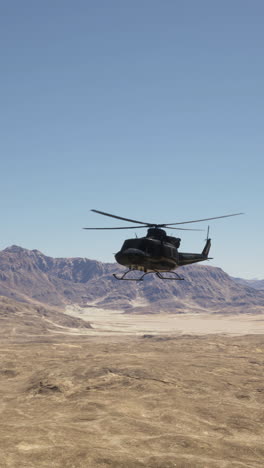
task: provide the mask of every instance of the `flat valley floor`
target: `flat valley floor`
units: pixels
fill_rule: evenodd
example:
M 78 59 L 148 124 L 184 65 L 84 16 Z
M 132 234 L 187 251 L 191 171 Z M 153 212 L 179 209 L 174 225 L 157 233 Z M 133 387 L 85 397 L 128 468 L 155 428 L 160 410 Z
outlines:
M 2 336 L 0 348 L 1 361 L 0 378 L 0 467 L 23 468 L 105 468 L 172 468 L 225 468 L 263 468 L 264 452 L 264 387 L 263 372 L 264 354 L 263 316 L 232 317 L 232 329 L 219 318 L 221 326 L 210 329 L 205 317 L 201 318 L 205 326 L 190 329 L 190 325 L 179 327 L 170 333 L 171 325 L 158 327 L 142 325 L 146 318 L 133 317 L 133 327 L 128 330 L 119 321 L 132 319 L 124 318 L 118 320 L 93 322 L 94 329 L 64 331 L 51 335 Z M 241 320 L 247 320 L 247 328 L 241 330 Z M 164 315 L 155 319 L 164 322 Z M 191 319 L 180 317 L 188 324 Z

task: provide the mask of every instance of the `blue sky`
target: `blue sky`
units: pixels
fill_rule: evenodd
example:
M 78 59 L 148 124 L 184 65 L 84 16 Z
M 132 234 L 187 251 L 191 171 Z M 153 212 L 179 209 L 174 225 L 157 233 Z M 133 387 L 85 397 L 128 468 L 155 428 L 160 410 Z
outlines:
M 48 0 L 44 2 L 11 0 L 0 5 L 0 86 L 1 228 L 0 249 L 15 244 L 31 249 L 37 249 L 50 256 L 66 257 L 81 256 L 111 262 L 125 238 L 135 236 L 133 231 L 88 232 L 80 229 L 85 226 L 117 226 L 126 224 L 89 212 L 91 208 L 150 222 L 174 222 L 244 211 L 245 216 L 211 222 L 213 265 L 219 266 L 231 275 L 249 278 L 263 278 L 264 249 L 263 244 L 263 172 L 264 62 L 263 57 L 264 35 L 264 3 L 259 0 L 200 1 L 156 0 L 75 0 Z M 182 251 L 201 251 L 206 233 L 180 233 Z M 206 223 L 194 227 L 208 227 Z

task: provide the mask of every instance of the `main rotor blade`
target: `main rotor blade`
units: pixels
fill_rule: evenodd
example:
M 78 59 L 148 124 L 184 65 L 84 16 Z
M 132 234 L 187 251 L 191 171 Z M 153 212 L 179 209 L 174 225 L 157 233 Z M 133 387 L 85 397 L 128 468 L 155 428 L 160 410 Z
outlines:
M 234 213 L 236 214 L 232 214 L 215 217 L 207 218 L 196 220 L 181 222 L 165 224 L 161 225 L 162 224 L 156 225 L 161 227 L 164 226 L 164 227 L 169 226 L 182 224 L 193 223 L 200 222 L 210 220 L 224 218 L 241 215 L 245 214 L 243 213 Z
M 89 230 L 112 230 L 129 229 L 134 229 L 143 228 L 147 228 L 150 226 L 146 225 L 141 225 L 143 226 L 137 226 L 121 227 L 108 227 L 104 228 L 102 227 L 96 228 L 98 227 L 93 228 L 92 226 L 92 228 L 86 227 L 82 229 Z
M 171 225 L 169 229 L 177 230 L 181 230 L 196 231 L 204 231 L 204 229 L 196 229 L 182 228 L 176 227 L 178 228 L 174 227 L 171 227 Z M 167 226 L 166 224 L 165 228 Z
M 152 223 L 148 223 L 131 219 L 126 218 L 118 216 L 104 212 L 93 209 L 90 210 L 92 211 L 99 214 L 107 216 L 118 219 L 126 221 L 135 223 L 142 224 L 146 226 L 154 225 L 156 225 Z
M 103 227 L 96 228 L 98 227 L 92 228 L 94 227 L 90 228 L 86 227 L 82 229 L 89 230 L 108 230 L 133 229 L 145 228 L 149 228 L 149 225 L 141 225 L 143 226 L 138 226 L 120 227 L 111 227 L 101 228 Z M 178 228 L 170 227 L 170 229 L 178 230 L 199 231 L 204 231 L 204 229 L 198 229 L 180 228 L 180 227 Z M 155 226 L 152 227 L 155 228 Z

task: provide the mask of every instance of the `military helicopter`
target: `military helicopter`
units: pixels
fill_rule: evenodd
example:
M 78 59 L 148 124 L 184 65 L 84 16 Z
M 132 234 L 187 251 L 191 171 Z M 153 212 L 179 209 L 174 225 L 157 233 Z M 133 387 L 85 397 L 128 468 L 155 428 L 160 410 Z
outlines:
M 241 215 L 244 213 L 238 213 L 196 220 L 172 223 L 157 224 L 135 220 L 92 209 L 91 211 L 102 215 L 137 224 L 136 226 L 121 227 L 91 228 L 82 228 L 89 230 L 113 230 L 128 229 L 149 228 L 145 237 L 129 239 L 125 240 L 121 250 L 115 254 L 115 258 L 118 263 L 129 268 L 120 276 L 112 274 L 118 280 L 142 281 L 147 274 L 154 273 L 159 279 L 168 280 L 185 280 L 174 271 L 178 267 L 211 259 L 208 256 L 211 245 L 211 240 L 209 237 L 209 226 L 207 232 L 206 243 L 201 253 L 183 253 L 177 251 L 180 245 L 181 239 L 176 237 L 168 236 L 163 228 L 169 227 L 170 229 L 200 231 L 202 229 L 191 229 L 179 227 L 171 227 L 173 226 L 201 222 L 211 220 Z M 139 271 L 143 273 L 139 278 L 127 277 L 132 271 Z

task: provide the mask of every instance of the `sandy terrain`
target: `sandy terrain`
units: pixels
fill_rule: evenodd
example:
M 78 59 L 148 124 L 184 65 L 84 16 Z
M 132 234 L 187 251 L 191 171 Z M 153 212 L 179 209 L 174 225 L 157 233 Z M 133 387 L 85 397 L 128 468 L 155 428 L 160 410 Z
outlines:
M 92 322 L 93 328 L 71 328 L 71 324 L 80 325 L 70 317 L 55 326 L 49 316 L 43 315 L 39 321 L 17 314 L 7 313 L 1 323 L 0 362 L 0 468 L 173 468 L 262 468 L 264 457 L 264 393 L 263 370 L 264 359 L 263 316 L 216 316 L 128 315 L 107 311 L 74 307 L 67 312 Z
M 131 468 L 135 467 L 164 468 L 178 467 L 187 468 L 241 467 L 258 468 L 263 467 L 264 451 L 263 443 L 264 433 L 263 335 L 230 337 L 218 335 L 197 336 L 185 335 L 170 338 L 162 336 L 148 338 L 128 336 L 90 337 L 85 336 L 53 335 L 37 342 L 32 339 L 22 344 L 11 343 L 0 346 L 1 361 L 0 382 L 0 431 L 1 467 L 50 468 L 98 468 Z
M 93 328 L 92 335 L 121 335 L 119 334 L 139 335 L 148 333 L 153 334 L 195 334 L 195 335 L 216 333 L 237 335 L 250 334 L 264 334 L 264 315 L 243 314 L 239 315 L 187 314 L 182 315 L 162 314 L 145 315 L 133 314 L 125 314 L 118 311 L 100 309 L 92 307 L 88 308 L 83 308 L 76 306 L 66 306 L 66 313 L 74 317 L 79 317 L 90 322 Z

